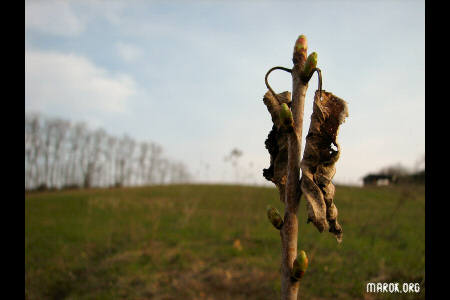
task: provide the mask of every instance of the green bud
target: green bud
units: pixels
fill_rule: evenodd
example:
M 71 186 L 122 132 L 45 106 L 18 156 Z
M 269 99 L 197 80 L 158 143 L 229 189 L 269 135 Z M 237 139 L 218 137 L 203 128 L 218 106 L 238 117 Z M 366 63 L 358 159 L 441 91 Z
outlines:
M 293 127 L 294 122 L 291 110 L 290 109 L 286 103 L 282 103 L 280 107 L 280 118 L 281 126 L 287 128 Z
M 298 255 L 296 259 L 294 260 L 292 272 L 292 277 L 296 280 L 300 280 L 303 276 L 307 269 L 308 265 L 308 259 L 304 250 L 301 250 Z
M 273 226 L 279 230 L 280 230 L 284 222 L 280 214 L 277 209 L 270 206 L 268 206 L 267 209 L 267 215 L 269 219 Z
M 310 79 L 317 65 L 317 54 L 316 52 L 312 52 L 308 57 L 305 63 L 304 68 L 301 75 L 303 81 L 308 82 Z
M 307 40 L 305 35 L 300 35 L 297 40 L 295 44 L 294 51 L 294 52 L 301 53 L 306 59 L 307 49 Z

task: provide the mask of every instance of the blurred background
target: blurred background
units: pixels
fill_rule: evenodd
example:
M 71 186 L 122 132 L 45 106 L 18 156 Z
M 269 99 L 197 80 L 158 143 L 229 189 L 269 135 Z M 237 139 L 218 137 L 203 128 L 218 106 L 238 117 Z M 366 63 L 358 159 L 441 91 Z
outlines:
M 336 201 L 344 231 L 344 242 L 339 246 L 328 232 L 320 234 L 310 225 L 303 225 L 306 215 L 303 200 L 300 210 L 300 247 L 311 255 L 310 274 L 304 280 L 300 294 L 309 299 L 373 299 L 400 296 L 365 293 L 365 284 L 369 281 L 419 282 L 424 288 L 425 76 L 425 3 L 421 1 L 235 1 L 25 1 L 25 246 L 26 256 L 25 293 L 29 299 L 213 299 L 267 299 L 279 296 L 280 238 L 266 219 L 265 208 L 268 203 L 283 211 L 275 186 L 262 177 L 262 170 L 270 166 L 270 155 L 263 145 L 273 124 L 262 100 L 266 90 L 263 77 L 272 66 L 292 67 L 293 44 L 301 33 L 307 36 L 309 53 L 318 52 L 318 66 L 322 71 L 324 89 L 347 101 L 350 115 L 340 127 L 338 139 L 342 150 L 333 182 L 337 185 Z M 292 89 L 291 76 L 283 71 L 270 74 L 270 84 L 277 93 Z M 317 76 L 312 77 L 306 97 L 303 131 L 305 136 L 309 126 L 314 92 L 317 88 Z M 422 293 L 401 295 L 406 299 L 425 299 Z

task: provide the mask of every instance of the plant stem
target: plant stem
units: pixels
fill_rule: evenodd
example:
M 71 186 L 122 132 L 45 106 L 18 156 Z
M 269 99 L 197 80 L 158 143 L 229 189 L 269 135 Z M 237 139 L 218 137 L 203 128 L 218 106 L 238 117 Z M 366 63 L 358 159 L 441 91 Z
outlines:
M 294 121 L 294 130 L 289 134 L 288 141 L 288 166 L 286 188 L 284 201 L 285 205 L 284 224 L 280 232 L 282 247 L 281 280 L 281 300 L 296 300 L 298 296 L 299 286 L 299 281 L 291 279 L 291 271 L 297 255 L 298 223 L 297 213 L 301 195 L 300 180 L 301 145 L 303 124 L 303 120 L 305 97 L 308 84 L 301 80 L 301 74 L 306 60 L 306 56 L 294 51 L 292 75 L 293 84 L 292 95 L 292 103 L 291 108 Z

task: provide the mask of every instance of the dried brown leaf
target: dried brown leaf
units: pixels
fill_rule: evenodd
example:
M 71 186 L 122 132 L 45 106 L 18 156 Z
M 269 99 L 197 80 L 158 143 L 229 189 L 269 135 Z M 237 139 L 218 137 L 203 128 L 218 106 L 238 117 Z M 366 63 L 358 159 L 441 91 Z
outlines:
M 264 96 L 263 100 L 272 118 L 273 126 L 265 142 L 266 148 L 269 152 L 270 156 L 270 167 L 263 170 L 263 176 L 268 180 L 273 182 L 277 187 L 280 193 L 280 198 L 283 202 L 286 182 L 288 155 L 288 133 L 281 127 L 279 114 L 280 112 L 280 107 L 282 103 L 291 104 L 291 96 L 290 92 L 285 92 L 278 94 L 276 98 L 274 96 L 269 90 Z
M 348 115 L 348 111 L 346 102 L 330 93 L 325 91 L 316 91 L 314 99 L 313 110 L 309 131 L 307 136 L 303 159 L 301 163 L 302 176 L 301 183 L 301 189 L 307 201 L 308 218 L 317 228 L 321 232 L 327 229 L 334 234 L 339 242 L 342 240 L 342 226 L 337 222 L 338 211 L 333 201 L 335 190 L 332 180 L 336 172 L 335 164 L 339 157 L 340 153 L 340 147 L 337 141 L 338 130 L 340 125 Z

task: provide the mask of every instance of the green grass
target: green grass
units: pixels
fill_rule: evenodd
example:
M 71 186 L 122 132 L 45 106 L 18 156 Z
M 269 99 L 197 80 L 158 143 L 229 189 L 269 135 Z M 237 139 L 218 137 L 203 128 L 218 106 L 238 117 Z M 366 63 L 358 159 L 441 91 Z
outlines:
M 25 195 L 25 278 L 26 296 L 30 299 L 279 299 L 280 236 L 278 231 L 267 220 L 265 207 L 269 204 L 284 211 L 275 188 L 234 186 L 180 185 L 137 188 L 80 190 L 43 193 L 30 193 Z M 299 213 L 299 247 L 307 252 L 310 266 L 301 282 L 300 295 L 302 299 L 424 299 L 425 263 L 425 194 L 423 186 L 403 187 L 363 188 L 337 186 L 335 199 L 344 233 L 343 244 L 338 244 L 333 236 L 326 232 L 320 234 L 312 224 L 306 224 L 305 201 L 302 197 Z M 366 294 L 366 284 L 370 282 L 420 282 L 421 294 Z

